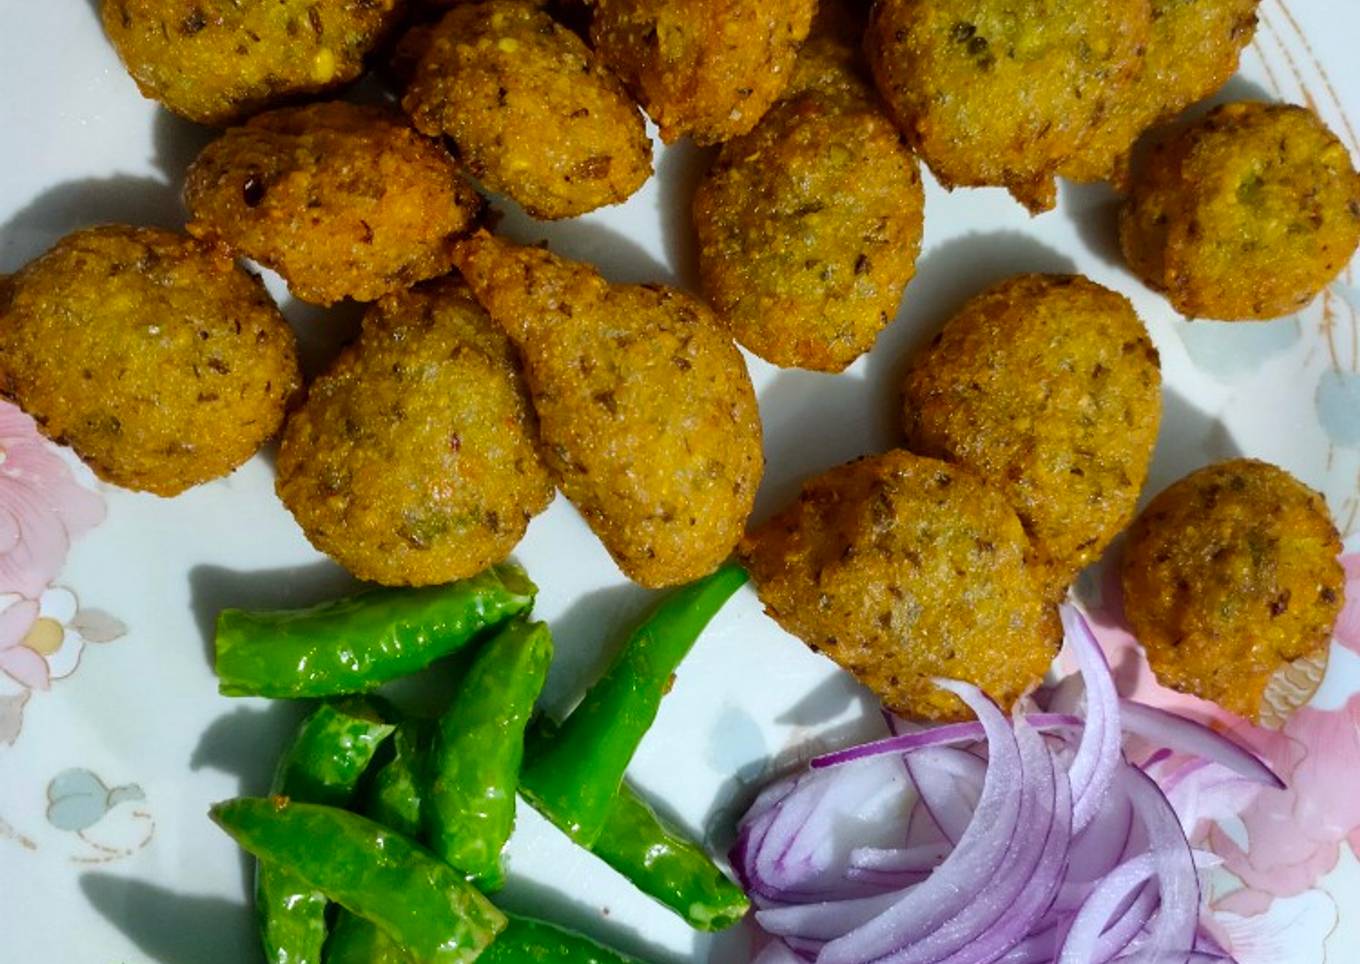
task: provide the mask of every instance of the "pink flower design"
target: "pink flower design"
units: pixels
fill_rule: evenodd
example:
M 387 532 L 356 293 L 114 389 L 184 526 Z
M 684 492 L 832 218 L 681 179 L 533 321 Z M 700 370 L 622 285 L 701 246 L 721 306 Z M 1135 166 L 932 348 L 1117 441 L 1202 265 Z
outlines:
M 1239 815 L 1247 840 L 1216 823 L 1207 823 L 1195 834 L 1197 846 L 1206 846 L 1224 859 L 1223 867 L 1244 885 L 1217 899 L 1212 907 L 1229 933 L 1234 953 L 1244 962 L 1272 960 L 1250 949 L 1266 938 L 1247 920 L 1265 913 L 1275 902 L 1294 900 L 1318 891 L 1322 879 L 1335 868 L 1345 845 L 1360 857 L 1360 799 L 1352 775 L 1360 772 L 1360 692 L 1334 710 L 1308 704 L 1289 715 L 1278 730 L 1267 729 L 1234 716 L 1214 704 L 1163 688 L 1156 682 L 1137 643 L 1124 625 L 1117 580 L 1109 577 L 1099 588 L 1100 601 L 1092 608 L 1093 626 L 1112 663 L 1120 693 L 1193 717 L 1238 739 L 1269 761 L 1287 784 L 1285 791 L 1261 790 Z M 1360 655 L 1360 551 L 1353 539 L 1341 561 L 1346 574 L 1346 603 L 1334 632 L 1334 643 Z M 1319 948 L 1327 933 L 1320 931 Z
M 65 463 L 40 435 L 33 420 L 12 404 L 0 401 L 0 592 L 35 599 L 61 570 L 72 541 L 102 521 L 105 511 L 102 497 L 78 485 Z M 17 612 L 9 618 L 13 624 L 22 617 Z

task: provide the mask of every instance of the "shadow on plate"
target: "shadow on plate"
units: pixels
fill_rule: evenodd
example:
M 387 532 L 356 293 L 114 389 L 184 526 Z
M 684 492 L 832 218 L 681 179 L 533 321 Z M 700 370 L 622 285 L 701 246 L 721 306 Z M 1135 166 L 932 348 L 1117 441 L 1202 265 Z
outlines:
M 973 295 L 1002 278 L 1025 272 L 1072 272 L 1076 268 L 1070 258 L 1017 231 L 968 234 L 935 247 L 919 260 L 916 275 L 906 290 L 897 318 L 881 336 L 872 351 L 843 374 L 833 375 L 789 369 L 780 371 L 759 396 L 764 422 L 767 469 L 751 520 L 757 524 L 794 497 L 805 477 L 868 453 L 880 452 L 899 444 L 899 386 L 907 360 Z
M 0 271 L 10 272 L 50 248 L 61 237 L 79 228 L 108 223 L 154 226 L 182 232 L 186 218 L 181 199 L 185 169 L 201 149 L 217 134 L 214 130 L 196 125 L 159 110 L 153 123 L 151 148 L 153 163 L 164 179 L 123 174 L 64 182 L 47 189 L 21 208 L 0 229 Z
M 1124 263 L 1118 236 L 1118 216 L 1123 196 L 1107 183 L 1077 183 L 1064 180 L 1060 183 L 1063 197 L 1061 208 L 1072 222 L 1086 248 L 1108 265 L 1122 267 Z M 1219 92 L 1187 109 L 1180 117 L 1164 125 L 1153 128 L 1136 143 L 1133 153 L 1133 164 L 1135 168 L 1144 164 L 1151 147 L 1171 133 L 1185 128 L 1221 104 L 1240 101 L 1271 101 L 1276 99 L 1261 86 L 1236 74 Z
M 1215 415 L 1201 409 L 1172 387 L 1164 386 L 1161 428 L 1140 503 L 1140 508 L 1172 483 L 1200 468 L 1212 463 L 1241 456 L 1245 454 L 1227 426 Z
M 279 309 L 295 332 L 300 362 L 305 382 L 309 384 L 314 378 L 328 369 L 342 348 L 358 337 L 367 304 L 346 300 L 328 307 L 307 303 L 287 293 L 279 301 Z
M 60 183 L 44 191 L 12 215 L 0 228 L 0 273 L 13 272 L 49 249 L 62 237 L 78 229 L 108 223 L 143 225 L 183 230 L 183 215 L 177 191 L 169 185 L 154 178 L 114 175 L 106 178 L 92 178 Z
M 214 638 L 217 613 L 224 608 L 239 607 L 262 610 L 302 608 L 357 591 L 363 585 L 334 563 L 323 561 L 301 566 L 264 570 L 245 571 L 204 564 L 193 567 L 189 574 L 191 608 L 203 642 L 206 657 L 211 665 L 214 660 Z
M 714 934 L 696 934 L 694 949 L 697 958 L 711 964 L 746 964 L 752 959 L 753 933 L 749 926 L 744 922 L 725 931 Z
M 501 196 L 493 196 L 492 201 L 495 209 L 501 216 L 496 228 L 497 234 L 523 245 L 535 245 L 546 241 L 551 252 L 567 258 L 587 262 L 597 267 L 607 280 L 616 283 L 655 283 L 676 284 L 673 272 L 627 236 L 587 216 L 556 221 L 539 221 L 530 216 L 517 204 Z
M 496 902 L 510 912 L 524 914 L 579 932 L 611 948 L 656 964 L 678 964 L 687 959 L 666 951 L 651 942 L 639 930 L 609 921 L 609 909 L 583 902 L 565 891 L 538 882 L 514 877 L 513 871 L 509 883 Z M 602 872 L 613 872 L 600 863 Z
M 687 137 L 665 148 L 657 164 L 656 176 L 658 180 L 658 215 L 665 253 L 675 283 L 693 292 L 700 291 L 697 237 L 694 230 L 691 209 L 694 194 L 717 153 L 719 149 L 698 147 Z
M 554 644 L 554 658 L 543 693 L 543 704 L 553 716 L 560 718 L 575 707 L 586 691 L 603 673 L 623 645 L 629 634 L 659 597 L 634 583 L 626 582 L 587 593 L 574 600 L 562 614 L 551 621 Z
M 147 957 L 162 964 L 218 964 L 223 961 L 250 961 L 259 957 L 252 914 L 246 906 L 226 899 L 185 895 L 140 881 L 103 873 L 85 873 L 80 878 L 80 887 L 92 906 L 114 927 L 126 936 Z

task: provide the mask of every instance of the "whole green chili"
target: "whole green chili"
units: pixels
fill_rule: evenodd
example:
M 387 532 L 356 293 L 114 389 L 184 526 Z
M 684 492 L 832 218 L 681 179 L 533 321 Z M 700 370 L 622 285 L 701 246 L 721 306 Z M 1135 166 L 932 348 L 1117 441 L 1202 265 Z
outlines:
M 260 860 L 290 869 L 302 880 L 354 914 L 367 918 L 397 943 L 418 964 L 462 964 L 475 960 L 505 927 L 506 918 L 454 869 L 413 841 L 359 815 L 332 807 L 273 798 L 239 798 L 215 805 L 210 812 L 213 819 L 244 848 Z
M 591 848 L 602 832 L 627 767 L 644 735 L 652 724 L 677 668 L 718 610 L 747 579 L 747 572 L 737 564 L 726 564 L 716 572 L 670 594 L 633 633 L 604 676 L 592 688 L 551 739 L 531 739 L 520 787 L 526 798 L 578 843 Z
M 609 949 L 578 933 L 544 922 L 511 914 L 505 929 L 478 959 L 481 964 L 642 964 L 637 959 Z M 366 920 L 344 912 L 337 922 L 326 948 L 325 964 L 409 964 L 411 958 L 383 932 Z
M 482 633 L 529 609 L 537 590 L 521 568 L 509 563 L 495 566 L 474 577 L 447 585 L 410 589 L 377 589 L 300 611 L 250 612 L 229 608 L 218 615 L 216 636 L 216 666 L 221 694 L 232 696 L 311 697 L 363 692 L 396 678 L 418 671 L 439 658 L 458 651 Z
M 500 854 L 514 827 L 517 785 L 524 752 L 524 734 L 545 681 L 552 656 L 552 638 L 546 624 L 515 620 L 484 644 L 444 714 L 438 720 L 427 766 L 429 785 L 424 808 L 426 835 L 433 851 L 464 872 L 484 891 L 497 889 L 505 883 Z
M 418 839 L 422 832 L 422 806 L 425 763 L 434 727 L 432 720 L 410 717 L 399 723 L 384 752 L 391 755 L 376 766 L 376 771 L 361 792 L 360 811 L 375 821 L 413 839 Z
M 358 781 L 378 748 L 395 727 L 382 719 L 373 701 L 355 697 L 335 704 L 322 703 L 304 720 L 278 762 L 270 793 L 301 801 L 337 806 L 348 805 Z M 266 959 L 274 964 L 319 964 L 327 932 L 325 896 L 284 867 L 261 862 L 256 869 L 254 905 Z

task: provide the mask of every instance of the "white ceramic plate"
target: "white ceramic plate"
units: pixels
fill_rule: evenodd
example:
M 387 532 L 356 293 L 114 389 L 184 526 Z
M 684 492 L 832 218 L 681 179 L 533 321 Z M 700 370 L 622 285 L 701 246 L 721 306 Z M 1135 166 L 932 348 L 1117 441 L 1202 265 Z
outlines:
M 350 580 L 311 548 L 273 495 L 271 459 L 261 455 L 231 477 L 168 501 L 102 486 L 74 459 L 37 439 L 25 418 L 3 406 L 0 421 L 0 832 L 0 961 L 76 963 L 257 961 L 242 855 L 204 816 L 211 801 L 264 789 L 274 757 L 299 712 L 293 705 L 217 697 L 209 660 L 211 619 L 220 607 L 304 604 L 345 590 Z M 899 317 L 872 354 L 838 377 L 777 370 L 751 359 L 765 423 L 769 468 L 756 513 L 761 517 L 794 492 L 801 476 L 896 442 L 895 377 L 905 353 L 985 283 L 1022 270 L 1078 270 L 1132 297 L 1161 351 L 1166 383 L 1164 428 L 1148 489 L 1155 491 L 1194 467 L 1237 452 L 1273 460 L 1324 491 L 1348 535 L 1360 528 L 1360 296 L 1355 266 L 1299 317 L 1258 325 L 1187 324 L 1124 270 L 1113 241 L 1113 197 L 1106 189 L 1064 187 L 1060 210 L 1032 220 L 1000 190 L 942 192 L 929 180 L 925 251 Z M 102 37 L 92 0 L 38 3 L 0 0 L 0 272 L 11 271 L 72 228 L 103 221 L 180 225 L 179 179 L 208 134 L 142 101 Z M 1360 664 L 1360 609 L 1352 608 L 1334 649 L 1327 684 L 1270 751 L 1294 784 L 1291 794 L 1221 829 L 1210 842 L 1231 859 L 1214 892 L 1219 922 L 1244 964 L 1360 961 Z M 721 844 L 738 804 L 777 757 L 878 732 L 871 698 L 830 665 L 776 628 L 745 589 L 698 643 L 630 773 L 687 826 Z M 521 807 L 506 902 L 570 924 L 655 961 L 745 962 L 750 935 L 698 936 Z M 555 710 L 567 708 L 650 597 L 624 579 L 570 506 L 562 498 L 532 526 L 517 555 L 543 588 L 537 612 L 553 624 L 559 648 L 546 699 Z M 1222 99 L 1264 97 L 1312 105 L 1358 153 L 1360 5 L 1353 0 L 1265 0 L 1257 39 Z M 511 213 L 502 228 L 521 240 L 548 238 L 560 253 L 597 262 L 613 280 L 691 282 L 694 256 L 687 232 L 688 196 L 707 155 L 686 144 L 657 151 L 658 175 L 625 206 L 550 227 Z M 356 312 L 307 309 L 274 285 L 316 368 L 355 327 Z M 1360 555 L 1350 559 L 1351 597 L 1360 600 Z

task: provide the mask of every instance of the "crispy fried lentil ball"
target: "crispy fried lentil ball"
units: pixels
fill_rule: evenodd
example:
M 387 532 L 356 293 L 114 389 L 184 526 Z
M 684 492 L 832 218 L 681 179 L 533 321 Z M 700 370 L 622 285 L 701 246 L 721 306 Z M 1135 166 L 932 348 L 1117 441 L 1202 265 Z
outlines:
M 402 103 L 418 129 L 432 136 L 449 135 L 467 168 L 490 189 L 507 194 L 535 217 L 552 219 L 569 217 L 626 200 L 651 174 L 651 147 L 641 114 L 618 79 L 605 69 L 581 39 L 528 0 L 489 0 L 452 9 L 422 41 L 425 45 Z
M 356 79 L 362 73 L 364 60 L 401 16 L 405 0 L 102 0 L 102 17 L 106 33 L 144 96 L 155 99 L 175 113 L 201 123 L 223 126 L 241 121 L 262 110 L 299 97 L 331 91 Z
M 522 537 L 530 519 L 548 505 L 554 489 L 538 452 L 537 428 L 514 347 L 455 275 L 380 299 L 367 310 L 360 339 L 342 353 L 330 370 L 311 384 L 306 403 L 288 419 L 278 460 L 278 493 L 313 543 L 359 578 L 387 585 L 429 585 L 468 577 L 507 557 Z
M 77 231 L 19 271 L 0 295 L 0 391 L 29 413 L 50 438 L 70 446 L 105 481 L 167 497 L 233 471 L 275 434 L 300 383 L 294 336 L 258 279 L 240 269 L 226 253 L 193 239 L 160 229 L 108 225 Z
M 1360 180 L 1345 145 L 1308 109 L 1290 105 L 1247 102 L 1220 106 L 1199 122 L 1159 143 L 1137 171 L 1120 219 L 1121 246 L 1131 268 L 1185 316 L 1232 320 L 1269 319 L 1303 308 L 1346 267 L 1360 242 Z
M 1078 181 L 1110 180 L 1121 186 L 1127 183 L 1129 158 L 1133 144 L 1145 130 L 1160 122 L 1169 120 L 1196 102 L 1218 91 L 1237 70 L 1241 52 L 1252 39 L 1257 22 L 1256 13 L 1260 0 L 1151 0 L 1152 25 L 1143 66 L 1134 80 L 1117 96 L 1100 124 L 1076 155 L 1061 167 L 1060 174 Z
M 669 144 L 688 134 L 698 144 L 716 144 L 750 130 L 786 87 L 798 47 L 808 33 L 817 0 L 595 0 L 590 34 L 593 45 L 605 63 L 623 79 L 660 130 L 662 140 Z
M 1126 616 L 1161 684 L 1213 701 L 1244 717 L 1255 718 L 1262 708 L 1262 695 L 1272 675 L 1282 666 L 1324 648 L 1343 604 L 1344 574 L 1338 559 L 1342 545 L 1322 497 L 1280 468 L 1256 460 L 1238 459 L 1206 467 L 1172 485 L 1149 504 L 1131 529 L 1121 569 Z
M 326 305 L 347 298 L 369 301 L 450 270 L 454 238 L 470 231 L 481 210 L 482 202 L 443 146 L 415 132 L 400 116 L 379 108 L 329 102 L 268 112 L 228 131 L 205 148 L 189 169 L 185 190 L 192 235 L 220 242 L 282 275 L 297 298 Z
M 1026 527 L 1054 591 L 1061 593 L 1080 569 L 1095 559 L 1133 517 L 1155 445 L 1161 412 L 1159 357 L 1127 298 L 1077 275 L 1021 275 L 1000 282 L 970 300 L 911 363 L 903 386 L 906 435 L 910 449 L 966 466 L 999 487 Z
M 742 357 L 703 303 L 677 290 L 657 285 L 612 285 L 587 265 L 560 258 L 542 249 L 520 247 L 481 232 L 458 246 L 458 263 L 478 298 L 522 350 L 529 389 L 539 418 L 546 459 L 563 493 L 574 503 L 627 576 L 647 587 L 685 583 L 711 572 L 730 554 L 741 535 L 762 474 L 761 426 L 754 391 Z
M 1001 494 L 964 468 L 897 450 L 837 467 L 806 481 L 797 500 L 744 538 L 740 551 L 767 611 L 781 626 L 852 673 L 896 713 L 925 720 L 955 719 L 967 713 L 957 699 L 929 682 L 934 676 L 975 683 L 1005 708 L 1041 681 L 1057 650 L 1060 633 L 1054 605 L 1046 602 L 1030 565 L 1030 546 L 1019 521 Z
M 917 164 L 880 105 L 850 46 L 829 37 L 815 37 L 804 49 L 795 68 L 796 92 L 774 106 L 750 132 L 727 142 L 694 196 L 693 215 L 699 243 L 699 266 L 704 292 L 740 343 L 766 360 L 782 366 L 839 372 L 870 348 L 895 315 L 906 284 L 913 275 L 923 230 L 924 197 Z
M 1034 213 L 1052 208 L 1056 198 L 1055 174 L 1093 133 L 1137 71 L 1150 30 L 1149 0 L 1039 0 L 1019 5 L 1008 0 L 880 0 L 873 8 L 865 43 L 878 86 L 899 126 L 944 187 L 1003 185 Z

